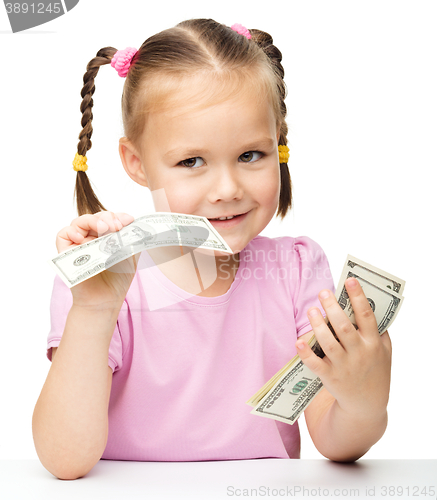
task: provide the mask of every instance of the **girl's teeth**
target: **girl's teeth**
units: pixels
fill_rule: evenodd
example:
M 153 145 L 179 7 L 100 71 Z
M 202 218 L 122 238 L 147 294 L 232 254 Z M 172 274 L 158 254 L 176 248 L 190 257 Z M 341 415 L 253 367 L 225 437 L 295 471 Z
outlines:
M 226 217 L 215 219 L 210 219 L 213 220 L 225 220 L 234 218 L 236 216 L 229 216 L 231 217 Z

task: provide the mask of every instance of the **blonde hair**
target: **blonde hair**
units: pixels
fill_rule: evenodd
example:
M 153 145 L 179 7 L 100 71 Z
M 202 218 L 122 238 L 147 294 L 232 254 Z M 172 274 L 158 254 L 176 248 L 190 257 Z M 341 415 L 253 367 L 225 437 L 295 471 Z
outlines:
M 186 78 L 198 77 L 208 79 L 213 77 L 214 85 L 203 85 L 194 97 L 196 102 L 228 99 L 249 88 L 260 98 L 267 96 L 270 100 L 280 132 L 278 145 L 286 145 L 288 128 L 285 120 L 286 114 L 284 72 L 281 62 L 282 54 L 273 44 L 272 38 L 268 33 L 255 29 L 250 29 L 251 39 L 237 33 L 230 28 L 211 19 L 195 19 L 182 22 L 147 39 L 132 59 L 123 90 L 122 101 L 122 116 L 125 135 L 140 152 L 141 139 L 148 113 L 171 105 L 178 96 L 178 92 Z M 107 47 L 98 51 L 97 55 L 88 64 L 83 78 L 84 84 L 81 93 L 82 130 L 80 134 L 77 153 L 84 156 L 91 147 L 93 94 L 95 90 L 94 80 L 100 67 L 109 63 L 118 49 Z M 93 213 L 106 209 L 96 197 L 85 171 L 77 171 L 75 192 L 78 214 Z M 287 163 L 280 163 L 281 185 L 277 215 L 283 219 L 292 205 L 291 181 Z

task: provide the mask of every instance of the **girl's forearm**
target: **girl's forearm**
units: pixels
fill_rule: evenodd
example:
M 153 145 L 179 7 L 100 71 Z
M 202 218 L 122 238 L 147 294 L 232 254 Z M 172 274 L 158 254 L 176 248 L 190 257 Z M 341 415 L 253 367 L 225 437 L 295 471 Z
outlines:
M 73 306 L 68 314 L 63 335 L 33 413 L 32 428 L 35 447 L 42 464 L 54 475 L 63 479 L 74 479 L 87 473 L 100 458 L 106 445 L 108 432 L 109 378 L 108 355 L 110 343 L 119 312 L 117 309 L 95 310 Z
M 330 460 L 344 462 L 351 462 L 356 460 L 363 456 L 383 435 L 386 429 L 388 419 L 386 410 L 379 414 L 362 416 L 350 415 L 339 406 L 335 399 L 332 404 L 320 418 L 311 435 L 313 442 L 320 453 Z

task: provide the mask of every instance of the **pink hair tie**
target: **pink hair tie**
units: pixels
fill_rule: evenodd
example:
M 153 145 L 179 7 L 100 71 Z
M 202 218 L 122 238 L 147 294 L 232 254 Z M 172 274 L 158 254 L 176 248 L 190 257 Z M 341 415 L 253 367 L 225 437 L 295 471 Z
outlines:
M 111 66 L 116 69 L 120 77 L 126 77 L 130 67 L 132 58 L 138 51 L 137 49 L 130 47 L 123 50 L 118 50 L 114 55 L 111 60 Z
M 232 30 L 244 36 L 248 39 L 251 39 L 251 35 L 248 29 L 247 28 L 240 24 L 237 23 L 232 26 L 231 27 Z

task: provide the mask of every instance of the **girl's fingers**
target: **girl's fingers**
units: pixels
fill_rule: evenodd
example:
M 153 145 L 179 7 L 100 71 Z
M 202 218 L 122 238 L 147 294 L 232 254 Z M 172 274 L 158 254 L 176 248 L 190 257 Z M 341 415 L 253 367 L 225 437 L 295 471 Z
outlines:
M 72 245 L 79 245 L 83 244 L 85 239 L 83 235 L 78 232 L 75 228 L 71 226 L 67 226 L 58 232 L 56 239 L 56 246 L 59 254 L 60 253 L 72 247 Z
M 128 214 L 120 212 L 116 213 L 106 211 L 102 211 L 95 214 L 85 214 L 71 221 L 70 225 L 58 232 L 56 240 L 56 245 L 59 253 L 69 248 L 73 245 L 80 245 L 87 242 L 110 233 L 118 231 L 133 221 L 134 217 Z
M 132 215 L 126 213 L 120 212 L 118 212 L 114 214 L 121 222 L 121 223 L 125 226 L 133 222 L 134 218 Z
M 102 212 L 98 214 L 97 227 L 98 237 L 103 236 L 112 232 L 116 232 L 123 227 L 119 220 L 116 217 L 114 213 L 110 212 Z
M 67 234 L 70 240 L 74 242 L 74 243 L 81 244 L 84 242 L 85 237 L 82 233 L 78 231 L 73 227 L 71 227 L 71 226 L 67 228 Z
M 133 221 L 134 217 L 128 214 L 120 212 L 116 213 L 110 212 L 102 212 L 98 214 L 100 215 L 98 228 L 103 231 L 103 234 L 100 234 L 100 236 L 109 232 L 113 232 L 118 231 Z
M 98 233 L 97 223 L 102 213 L 97 214 L 85 214 L 75 219 L 70 223 L 70 227 L 76 232 L 80 233 L 83 237 L 87 237 L 89 235 L 96 237 Z
M 368 300 L 363 291 L 357 279 L 353 278 L 349 278 L 345 282 L 346 289 L 353 309 L 356 322 L 361 334 L 365 338 L 370 339 L 379 337 L 378 327 L 376 319 Z
M 73 220 L 69 227 L 65 228 L 66 235 L 73 241 L 78 244 L 78 237 L 81 244 L 86 237 L 91 236 L 95 238 L 103 236 L 112 232 L 118 231 L 130 223 L 134 220 L 133 216 L 123 213 L 119 213 L 115 214 L 108 211 L 103 211 L 95 214 L 85 214 Z M 82 241 L 78 235 L 79 233 L 82 237 Z
M 337 301 L 331 290 L 322 290 L 319 294 L 319 299 L 326 313 L 330 323 L 336 334 L 341 344 L 346 351 L 354 348 L 362 342 L 362 339 L 352 323 Z M 327 326 L 325 327 L 328 330 L 333 341 L 340 345 Z M 324 351 L 328 354 L 325 350 L 322 344 L 321 344 Z
M 337 341 L 328 327 L 323 316 L 318 308 L 315 307 L 308 310 L 307 312 L 312 328 L 317 340 L 327 357 L 334 362 L 343 356 L 345 353 L 343 346 Z
M 113 212 L 104 211 L 93 214 L 85 214 L 72 221 L 71 226 L 77 229 L 85 238 L 88 234 L 95 237 L 100 237 L 112 232 L 118 231 L 135 219 L 133 217 L 123 213 L 114 214 Z
M 323 378 L 328 369 L 328 365 L 326 360 L 318 357 L 311 349 L 308 344 L 308 343 L 302 340 L 298 340 L 296 343 L 297 352 L 299 356 L 303 362 L 313 373 L 321 378 Z
M 83 240 L 84 239 L 82 235 L 75 230 L 72 226 L 68 226 L 64 228 L 57 234 L 57 240 L 59 239 L 62 243 L 62 248 L 66 245 L 68 245 L 72 242 L 76 243 L 81 244 Z M 58 247 L 58 251 L 62 251 L 59 249 Z

